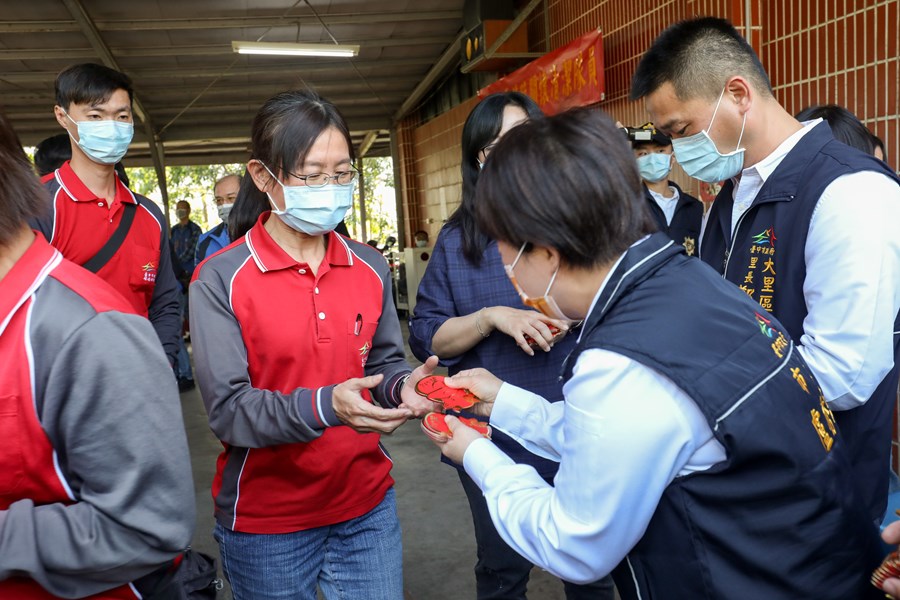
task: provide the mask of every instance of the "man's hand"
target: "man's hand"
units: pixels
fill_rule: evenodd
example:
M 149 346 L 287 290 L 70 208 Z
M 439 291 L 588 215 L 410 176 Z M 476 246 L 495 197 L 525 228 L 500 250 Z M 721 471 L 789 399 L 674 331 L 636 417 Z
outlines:
M 439 361 L 438 356 L 430 356 L 425 363 L 414 370 L 409 377 L 400 393 L 402 402 L 400 406 L 410 411 L 415 418 L 422 418 L 426 414 L 435 410 L 436 404 L 415 392 L 415 385 L 424 377 L 431 375 L 437 366 Z
M 414 415 L 408 408 L 385 409 L 374 405 L 361 396 L 361 390 L 375 387 L 381 382 L 383 375 L 379 374 L 362 378 L 353 378 L 335 386 L 333 390 L 332 399 L 335 414 L 342 423 L 351 427 L 355 430 L 362 433 L 376 432 L 381 433 L 390 433 Z
M 477 415 L 486 417 L 490 416 L 494 401 L 503 382 L 484 368 L 476 368 L 462 371 L 453 376 L 445 379 L 445 383 L 450 387 L 467 389 L 481 400 L 467 410 Z
M 889 544 L 896 544 L 900 543 L 900 521 L 895 521 L 886 527 L 882 533 L 882 537 L 885 542 Z M 900 598 L 900 579 L 896 578 L 889 578 L 884 581 L 881 588 L 893 598 Z
M 465 425 L 453 415 L 447 415 L 445 419 L 453 436 L 440 441 L 431 436 L 433 441 L 440 449 L 443 455 L 457 464 L 462 464 L 465 453 L 471 443 L 484 437 L 479 432 Z

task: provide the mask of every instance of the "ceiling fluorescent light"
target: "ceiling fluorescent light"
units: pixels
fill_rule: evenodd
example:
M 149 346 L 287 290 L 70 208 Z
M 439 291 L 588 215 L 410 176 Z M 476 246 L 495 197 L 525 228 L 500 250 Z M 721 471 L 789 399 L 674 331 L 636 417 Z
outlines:
M 232 41 L 233 51 L 242 54 L 282 55 L 287 56 L 309 56 L 332 57 L 353 57 L 359 54 L 359 45 L 310 44 L 250 42 Z

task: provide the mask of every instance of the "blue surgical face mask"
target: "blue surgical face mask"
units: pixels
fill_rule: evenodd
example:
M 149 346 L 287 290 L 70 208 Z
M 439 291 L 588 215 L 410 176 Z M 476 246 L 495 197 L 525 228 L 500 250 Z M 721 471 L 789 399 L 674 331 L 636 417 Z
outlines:
M 97 163 L 110 165 L 118 162 L 124 157 L 133 138 L 133 123 L 109 120 L 95 121 L 76 121 L 66 113 L 67 118 L 77 125 L 78 137 L 77 144 L 89 159 Z M 70 137 L 75 138 L 69 133 Z
M 713 115 L 708 127 L 699 133 L 685 138 L 673 139 L 673 146 L 676 159 L 688 175 L 705 182 L 713 183 L 729 179 L 740 173 L 743 167 L 745 149 L 740 147 L 745 126 L 747 113 L 744 114 L 740 136 L 735 150 L 727 154 L 720 153 L 708 132 L 710 130 L 725 91 L 724 87 L 718 101 Z
M 657 182 L 666 178 L 671 169 L 671 155 L 663 153 L 654 152 L 637 158 L 637 163 L 641 177 L 646 181 L 653 182 Z
M 279 210 L 267 192 L 273 211 L 284 223 L 297 231 L 313 236 L 322 235 L 334 230 L 344 217 L 351 206 L 355 183 L 350 185 L 340 185 L 333 183 L 317 188 L 306 186 L 289 186 L 284 184 L 275 177 L 265 164 L 260 163 L 278 183 L 282 186 L 285 206 L 284 210 Z

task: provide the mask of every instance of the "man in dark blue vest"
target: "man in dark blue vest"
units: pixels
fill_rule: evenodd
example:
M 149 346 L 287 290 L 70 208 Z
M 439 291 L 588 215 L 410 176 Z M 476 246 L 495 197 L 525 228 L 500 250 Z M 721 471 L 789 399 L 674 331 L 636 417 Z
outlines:
M 490 416 L 490 427 L 504 431 L 532 452 L 561 463 L 551 486 L 531 466 L 519 465 L 461 421 L 446 416 L 453 437 L 435 436 L 444 454 L 464 467 L 483 492 L 491 517 L 503 539 L 526 558 L 567 581 L 590 582 L 612 571 L 622 598 L 785 600 L 799 598 L 857 599 L 880 596 L 867 580 L 878 560 L 877 531 L 854 488 L 846 446 L 814 375 L 780 322 L 740 291 L 654 228 L 644 204 L 638 172 L 625 140 L 604 114 L 586 109 L 523 123 L 505 135 L 488 158 L 476 192 L 477 223 L 497 244 L 511 280 L 526 304 L 553 318 L 585 320 L 563 373 L 565 402 L 552 403 L 498 380 L 483 369 L 464 371 L 449 380 L 453 386 L 470 388 L 481 400 L 472 410 Z
M 725 181 L 705 221 L 699 257 L 740 288 L 783 325 L 817 379 L 849 445 L 856 482 L 873 521 L 880 521 L 886 505 L 892 416 L 897 387 L 898 311 L 900 303 L 900 190 L 897 177 L 881 161 L 836 141 L 822 119 L 800 124 L 775 99 L 767 75 L 753 49 L 727 21 L 703 18 L 678 23 L 665 30 L 642 58 L 633 77 L 631 98 L 643 98 L 656 126 L 673 137 L 675 157 L 689 175 L 707 182 Z
M 671 138 L 655 128 L 652 123 L 647 123 L 638 128 L 626 128 L 632 146 L 642 180 L 648 208 L 653 216 L 660 231 L 664 232 L 674 241 L 684 246 L 686 253 L 690 256 L 696 256 L 703 215 L 703 205 L 698 199 L 684 192 L 675 182 L 667 179 L 672 167 L 673 155 Z

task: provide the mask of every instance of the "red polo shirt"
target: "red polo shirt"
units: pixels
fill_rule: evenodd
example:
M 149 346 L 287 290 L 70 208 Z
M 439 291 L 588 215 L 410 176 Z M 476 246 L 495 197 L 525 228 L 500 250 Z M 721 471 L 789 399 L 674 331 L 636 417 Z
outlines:
M 127 236 L 119 249 L 97 273 L 128 300 L 137 313 L 147 317 L 152 298 L 160 262 L 161 234 L 164 228 L 158 217 L 117 178 L 116 195 L 111 205 L 91 192 L 77 176 L 67 161 L 55 174 L 54 178 L 46 184 L 52 195 L 52 233 L 48 241 L 61 251 L 64 257 L 78 264 L 84 264 L 96 254 L 113 234 L 121 220 L 124 204 L 137 204 L 137 212 Z

